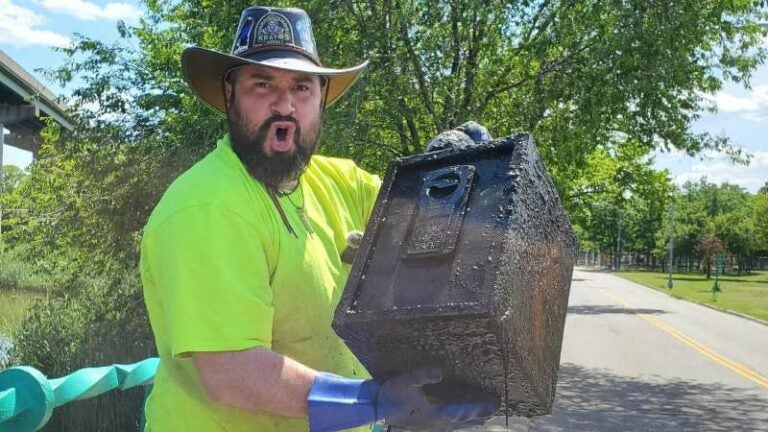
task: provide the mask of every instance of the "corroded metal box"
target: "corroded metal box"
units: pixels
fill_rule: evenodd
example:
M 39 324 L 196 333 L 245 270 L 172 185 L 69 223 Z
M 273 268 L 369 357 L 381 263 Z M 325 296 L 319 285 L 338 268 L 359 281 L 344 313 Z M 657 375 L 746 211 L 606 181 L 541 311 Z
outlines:
M 530 136 L 525 134 L 497 139 L 475 147 L 447 150 L 396 160 L 390 165 L 334 319 L 333 328 L 374 376 L 380 379 L 421 366 L 440 366 L 447 378 L 430 390 L 436 394 L 473 395 L 477 390 L 497 395 L 509 415 L 533 416 L 549 413 L 553 404 L 571 276 L 576 255 L 576 240 L 551 179 L 540 160 Z

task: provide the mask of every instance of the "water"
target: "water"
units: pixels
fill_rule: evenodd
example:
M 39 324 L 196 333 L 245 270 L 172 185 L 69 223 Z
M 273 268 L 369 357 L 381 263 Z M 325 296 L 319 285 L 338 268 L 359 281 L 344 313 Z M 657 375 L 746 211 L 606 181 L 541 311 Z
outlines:
M 4 368 L 9 358 L 8 352 L 12 346 L 12 341 L 8 338 L 1 334 L 0 335 L 0 370 Z

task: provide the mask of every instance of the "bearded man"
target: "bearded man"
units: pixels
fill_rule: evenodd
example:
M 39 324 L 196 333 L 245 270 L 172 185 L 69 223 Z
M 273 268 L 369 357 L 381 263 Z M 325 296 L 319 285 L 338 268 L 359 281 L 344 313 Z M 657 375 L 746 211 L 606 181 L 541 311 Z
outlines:
M 415 430 L 450 429 L 481 423 L 497 409 L 496 401 L 434 401 L 426 395 L 422 386 L 440 381 L 440 370 L 412 370 L 381 383 L 374 381 L 332 329 L 331 322 L 350 269 L 340 258 L 349 232 L 364 230 L 380 185 L 379 178 L 358 168 L 352 161 L 314 155 L 320 134 L 323 110 L 341 96 L 357 79 L 367 63 L 346 69 L 332 69 L 321 66 L 308 14 L 298 9 L 251 7 L 243 11 L 231 55 L 192 46 L 183 52 L 182 61 L 186 80 L 199 97 L 227 117 L 229 133 L 219 140 L 215 149 L 171 184 L 149 219 L 142 240 L 141 273 L 145 298 L 161 362 L 146 407 L 147 431 L 325 431 L 346 429 L 383 421 Z

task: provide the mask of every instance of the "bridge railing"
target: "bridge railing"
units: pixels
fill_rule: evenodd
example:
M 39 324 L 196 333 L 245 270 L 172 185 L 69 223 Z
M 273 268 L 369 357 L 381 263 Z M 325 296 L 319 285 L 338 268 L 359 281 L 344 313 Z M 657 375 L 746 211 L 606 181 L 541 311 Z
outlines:
M 36 369 L 28 366 L 14 367 L 0 372 L 0 432 L 27 432 L 39 430 L 48 422 L 55 408 L 73 401 L 91 398 L 116 389 L 123 390 L 139 386 L 144 386 L 153 384 L 159 358 L 150 358 L 133 364 L 125 365 L 118 364 L 109 366 L 82 369 L 60 378 L 50 379 Z

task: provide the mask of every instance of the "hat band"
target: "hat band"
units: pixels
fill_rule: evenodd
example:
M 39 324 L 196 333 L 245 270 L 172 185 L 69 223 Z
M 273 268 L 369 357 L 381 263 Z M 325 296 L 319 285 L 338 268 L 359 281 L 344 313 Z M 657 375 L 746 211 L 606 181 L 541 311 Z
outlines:
M 263 61 L 273 59 L 287 59 L 308 60 L 316 66 L 322 67 L 320 61 L 312 56 L 304 50 L 290 45 L 280 44 L 274 45 L 262 45 L 254 47 L 243 53 L 236 56 L 255 61 Z
M 237 57 L 252 61 L 263 62 L 270 60 L 283 59 L 293 59 L 314 64 L 319 67 L 323 67 L 322 65 L 313 61 L 304 54 L 293 50 L 285 50 L 286 46 L 284 45 L 278 45 L 283 49 L 277 50 L 273 49 L 265 50 L 260 47 L 257 49 L 252 49 L 238 56 Z M 229 73 L 233 70 L 246 65 L 241 64 L 233 67 L 226 71 L 222 78 L 222 84 L 228 80 Z M 324 76 L 320 76 L 322 87 L 325 88 L 325 92 L 327 93 L 327 87 L 328 79 Z

